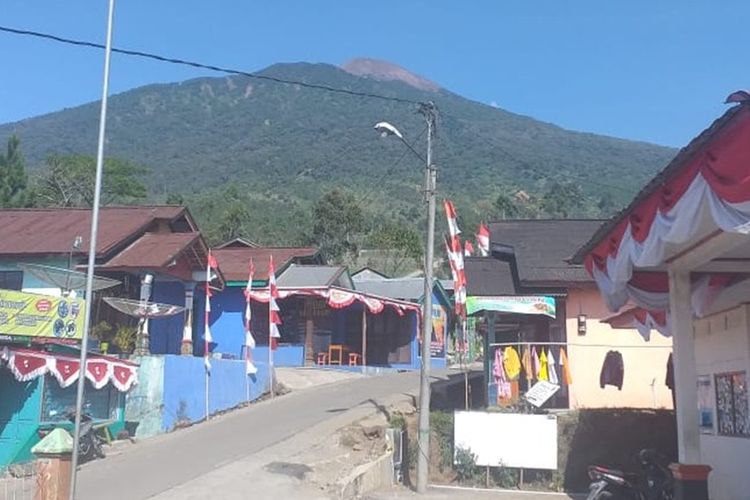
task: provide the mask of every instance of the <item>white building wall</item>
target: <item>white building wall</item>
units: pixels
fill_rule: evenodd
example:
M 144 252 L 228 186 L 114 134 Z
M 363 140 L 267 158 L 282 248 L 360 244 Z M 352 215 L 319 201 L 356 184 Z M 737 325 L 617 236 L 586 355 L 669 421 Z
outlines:
M 750 437 L 734 437 L 718 435 L 717 430 L 715 375 L 728 372 L 744 371 L 750 379 L 750 326 L 748 321 L 750 310 L 749 305 L 741 305 L 731 310 L 694 321 L 696 363 L 698 375 L 708 375 L 711 379 L 711 399 L 714 412 L 714 428 L 712 433 L 702 434 L 700 438 L 702 463 L 710 465 L 713 469 L 709 477 L 710 499 L 715 500 L 731 500 L 750 499 L 750 441 Z

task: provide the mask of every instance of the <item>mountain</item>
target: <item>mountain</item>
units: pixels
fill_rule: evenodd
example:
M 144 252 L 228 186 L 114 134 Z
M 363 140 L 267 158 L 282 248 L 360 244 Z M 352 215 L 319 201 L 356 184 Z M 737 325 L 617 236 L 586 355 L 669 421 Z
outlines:
M 106 154 L 139 162 L 150 169 L 148 181 L 153 201 L 163 201 L 167 193 L 182 193 L 203 220 L 221 216 L 225 187 L 232 186 L 232 195 L 245 202 L 254 221 L 247 236 L 257 241 L 296 241 L 300 234 L 286 234 L 307 223 L 310 203 L 335 186 L 352 191 L 372 215 L 421 221 L 422 164 L 396 139 L 379 137 L 371 127 L 383 119 L 396 125 L 419 152 L 425 149 L 424 122 L 412 104 L 328 92 L 303 86 L 241 76 L 227 76 L 140 87 L 109 98 Z M 439 197 L 453 197 L 467 224 L 488 216 L 487 209 L 500 191 L 521 190 L 532 195 L 542 193 L 553 181 L 579 184 L 587 201 L 577 215 L 595 215 L 604 201 L 611 207 L 619 206 L 676 153 L 672 148 L 573 131 L 463 98 L 422 77 L 391 63 L 360 58 L 341 66 L 305 63 L 277 64 L 261 71 L 260 75 L 418 101 L 434 101 L 440 113 L 435 144 Z M 23 151 L 33 171 L 52 153 L 95 153 L 99 106 L 95 102 L 0 126 L 0 140 L 15 132 L 21 139 Z

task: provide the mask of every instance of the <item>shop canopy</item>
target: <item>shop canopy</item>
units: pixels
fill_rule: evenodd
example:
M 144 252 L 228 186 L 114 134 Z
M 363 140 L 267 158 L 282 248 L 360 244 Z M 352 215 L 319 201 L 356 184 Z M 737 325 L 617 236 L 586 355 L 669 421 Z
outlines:
M 279 288 L 279 298 L 283 299 L 294 296 L 302 296 L 319 297 L 325 299 L 331 308 L 340 309 L 350 306 L 355 302 L 363 303 L 371 314 L 380 314 L 386 306 L 391 307 L 398 315 L 403 315 L 407 312 L 415 312 L 419 315 L 421 308 L 418 304 L 337 287 L 330 287 L 290 288 Z M 253 300 L 265 303 L 269 303 L 269 292 L 268 288 L 244 292 Z
M 50 352 L 23 348 L 5 347 L 0 354 L 0 358 L 18 381 L 25 382 L 49 374 L 55 377 L 61 387 L 68 387 L 77 381 L 80 374 L 80 361 L 77 355 L 54 352 Z M 137 380 L 137 365 L 131 362 L 107 356 L 89 355 L 86 365 L 85 375 L 95 389 L 101 389 L 111 382 L 116 389 L 122 392 L 128 391 Z
M 554 319 L 556 316 L 556 311 L 555 298 L 550 296 L 469 296 L 467 299 L 467 314 L 471 315 L 483 311 L 493 311 L 506 313 L 540 315 L 544 315 Z
M 609 308 L 615 312 L 629 304 L 640 308 L 630 316 L 661 324 L 654 314 L 664 317 L 662 330 L 668 330 L 669 284 L 667 267 L 690 259 L 699 260 L 701 251 L 708 252 L 708 248 L 727 248 L 725 252 L 692 269 L 691 281 L 692 309 L 695 316 L 701 316 L 721 291 L 747 278 L 747 274 L 741 272 L 750 261 L 750 250 L 747 236 L 750 230 L 750 94 L 738 92 L 729 96 L 726 102 L 737 103 L 677 155 L 669 165 L 648 184 L 626 209 L 599 229 L 592 238 L 573 258 L 573 263 L 583 263 L 596 282 Z

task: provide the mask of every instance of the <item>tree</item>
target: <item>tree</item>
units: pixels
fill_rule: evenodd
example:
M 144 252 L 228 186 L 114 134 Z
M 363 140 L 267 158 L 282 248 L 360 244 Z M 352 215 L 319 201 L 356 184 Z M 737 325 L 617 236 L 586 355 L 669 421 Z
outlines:
M 218 225 L 218 237 L 220 242 L 225 242 L 243 236 L 243 232 L 244 227 L 250 218 L 250 214 L 241 201 L 234 200 L 225 211 Z
M 13 135 L 7 140 L 7 149 L 5 154 L 0 156 L 0 207 L 9 208 L 23 207 L 28 205 L 30 199 L 27 187 L 28 181 L 28 177 L 25 168 L 25 163 L 19 147 L 20 141 L 17 136 Z
M 68 207 L 93 207 L 96 169 L 96 159 L 85 155 L 53 155 L 46 160 L 46 168 L 36 180 L 36 192 L 38 201 L 45 206 Z M 147 168 L 116 158 L 105 159 L 102 183 L 101 205 L 135 203 L 146 198 L 147 193 L 146 188 L 139 178 L 147 172 Z
M 367 239 L 368 247 L 379 250 L 383 258 L 376 267 L 388 276 L 397 276 L 408 270 L 421 267 L 423 254 L 422 243 L 418 234 L 415 229 L 400 223 L 388 222 L 375 229 Z
M 334 190 L 327 193 L 313 205 L 313 226 L 311 238 L 312 242 L 317 245 L 324 258 L 328 261 L 339 262 L 348 254 L 355 254 L 358 247 L 356 242 L 357 238 L 364 229 L 364 217 L 363 212 L 353 195 L 338 190 Z
M 511 194 L 505 192 L 501 192 L 496 199 L 494 203 L 494 207 L 497 211 L 501 219 L 517 217 L 519 214 L 519 209 L 514 198 Z
M 567 218 L 572 212 L 582 207 L 584 203 L 584 199 L 581 187 L 570 181 L 553 181 L 545 192 L 541 202 L 541 209 L 549 216 Z

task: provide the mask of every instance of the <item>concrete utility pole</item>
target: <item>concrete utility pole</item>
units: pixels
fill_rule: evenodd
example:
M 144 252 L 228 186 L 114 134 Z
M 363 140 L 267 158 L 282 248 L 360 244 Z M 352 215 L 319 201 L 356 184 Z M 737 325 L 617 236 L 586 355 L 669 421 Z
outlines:
M 417 481 L 417 493 L 425 493 L 427 488 L 429 470 L 430 406 L 431 387 L 430 386 L 432 315 L 433 264 L 434 254 L 436 170 L 432 162 L 437 110 L 433 103 L 420 104 L 419 112 L 425 117 L 428 126 L 426 167 L 425 176 L 425 193 L 428 209 L 428 219 L 424 277 L 424 292 L 422 322 L 422 341 L 420 383 L 418 434 Z
M 430 405 L 431 390 L 429 377 L 431 364 L 432 308 L 433 270 L 434 250 L 436 169 L 432 163 L 437 114 L 437 109 L 433 102 L 419 104 L 418 112 L 424 116 L 427 124 L 427 155 L 425 159 L 412 145 L 404 139 L 403 134 L 393 125 L 384 121 L 375 124 L 374 129 L 384 137 L 389 136 L 395 136 L 425 164 L 425 197 L 428 208 L 428 221 L 424 276 L 424 295 L 422 312 L 420 389 L 418 435 L 417 480 L 417 493 L 425 493 L 427 488 L 429 467 Z

